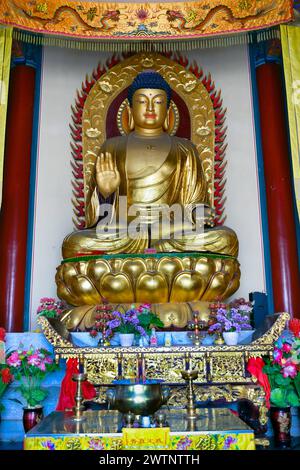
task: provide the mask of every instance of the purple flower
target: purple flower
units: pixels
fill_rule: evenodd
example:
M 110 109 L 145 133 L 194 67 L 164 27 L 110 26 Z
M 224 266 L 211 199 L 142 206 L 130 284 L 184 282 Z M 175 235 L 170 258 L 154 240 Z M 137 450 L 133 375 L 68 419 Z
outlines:
M 179 450 L 184 450 L 188 449 L 192 442 L 192 440 L 187 437 L 184 437 L 179 440 L 176 446 L 176 449 Z
M 223 308 L 219 308 L 217 311 L 217 314 L 224 315 L 228 314 L 227 313 L 227 310 Z
M 89 444 L 89 448 L 95 450 L 103 450 L 104 448 L 104 446 L 102 440 L 98 438 L 93 438 L 95 439 L 90 439 Z
M 144 329 L 145 328 L 140 327 L 142 326 L 137 326 L 136 329 L 142 336 L 147 336 L 147 334 Z
M 42 447 L 43 447 L 49 450 L 55 450 L 55 445 L 52 441 L 48 440 L 46 441 L 41 443 Z
M 237 439 L 232 437 L 233 436 L 229 436 L 225 439 L 224 444 L 223 450 L 224 448 L 224 450 L 228 450 L 233 443 L 234 445 L 237 441 Z
M 108 328 L 110 329 L 114 329 L 120 326 L 121 322 L 121 321 L 117 319 L 115 319 L 111 320 L 111 321 L 107 323 Z

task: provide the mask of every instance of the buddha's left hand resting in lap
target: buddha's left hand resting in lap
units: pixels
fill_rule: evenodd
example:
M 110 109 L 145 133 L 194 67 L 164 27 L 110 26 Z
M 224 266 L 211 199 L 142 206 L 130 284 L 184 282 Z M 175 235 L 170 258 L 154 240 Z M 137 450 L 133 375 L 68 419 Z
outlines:
M 66 237 L 63 244 L 63 258 L 69 258 L 100 251 L 108 254 L 129 253 L 142 253 L 148 248 L 154 248 L 159 252 L 210 252 L 238 256 L 238 241 L 235 232 L 226 227 L 213 227 L 213 210 L 209 205 L 207 186 L 200 158 L 196 148 L 189 140 L 170 136 L 167 132 L 171 94 L 171 88 L 159 73 L 146 71 L 139 74 L 133 82 L 128 92 L 129 108 L 129 124 L 131 131 L 128 135 L 112 138 L 105 141 L 97 158 L 93 178 L 94 188 L 90 191 L 91 195 L 86 202 L 86 229 L 74 232 Z M 183 230 L 181 220 L 172 219 L 168 227 L 162 221 L 163 210 L 174 205 L 183 209 L 193 230 Z M 104 229 L 106 219 L 101 218 L 101 204 L 111 201 L 112 215 L 116 215 L 108 225 L 109 230 Z M 141 223 L 133 236 L 127 229 L 138 215 Z M 123 216 L 127 209 L 127 221 Z M 201 226 L 203 230 L 195 230 Z M 156 230 L 152 230 L 155 224 Z

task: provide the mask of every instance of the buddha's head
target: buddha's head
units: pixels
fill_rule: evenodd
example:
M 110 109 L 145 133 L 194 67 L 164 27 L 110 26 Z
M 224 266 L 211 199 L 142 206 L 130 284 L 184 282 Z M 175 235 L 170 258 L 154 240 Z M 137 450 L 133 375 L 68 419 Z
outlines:
M 171 99 L 171 89 L 169 85 L 159 73 L 152 71 L 146 71 L 137 75 L 128 90 L 128 99 L 130 106 L 131 126 L 132 130 L 135 127 L 141 129 L 158 130 L 164 128 L 166 125 L 166 121 L 168 118 L 168 111 Z

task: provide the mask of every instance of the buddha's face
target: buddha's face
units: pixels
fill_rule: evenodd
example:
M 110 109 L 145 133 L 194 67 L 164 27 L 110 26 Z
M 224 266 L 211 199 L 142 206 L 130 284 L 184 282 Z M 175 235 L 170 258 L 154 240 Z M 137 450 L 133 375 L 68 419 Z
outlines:
M 136 126 L 143 129 L 158 129 L 162 128 L 164 122 L 167 114 L 167 95 L 165 91 L 157 89 L 144 88 L 146 89 L 139 89 L 134 93 L 132 103 L 132 116 Z

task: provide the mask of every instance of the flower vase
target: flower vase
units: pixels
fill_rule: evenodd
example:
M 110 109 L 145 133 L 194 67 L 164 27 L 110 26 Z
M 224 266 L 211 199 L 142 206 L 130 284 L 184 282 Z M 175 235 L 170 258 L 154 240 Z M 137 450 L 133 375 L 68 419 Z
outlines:
M 133 345 L 134 338 L 134 334 L 133 333 L 129 334 L 120 333 L 119 336 L 120 341 L 120 345 L 123 347 L 128 347 Z
M 25 433 L 27 432 L 39 423 L 43 418 L 43 406 L 39 405 L 38 405 L 34 407 L 24 407 L 23 410 L 23 425 Z
M 223 337 L 225 341 L 226 345 L 231 345 L 229 346 L 237 345 L 238 343 L 239 333 L 236 331 L 232 332 L 223 332 Z
M 275 447 L 280 448 L 289 448 L 291 445 L 291 436 L 290 432 L 291 426 L 291 411 L 290 407 L 282 407 L 284 408 L 276 407 L 270 407 L 270 418 L 272 425 L 274 433 L 274 441 Z

